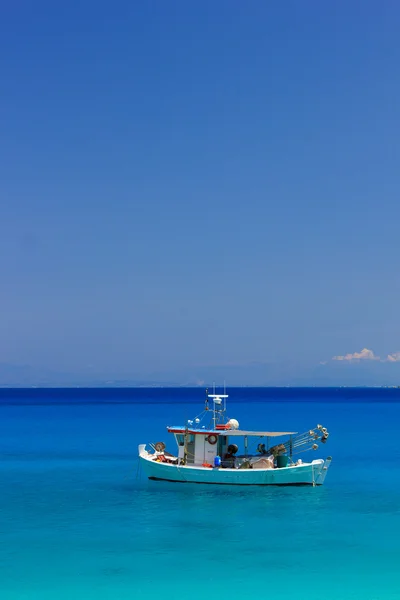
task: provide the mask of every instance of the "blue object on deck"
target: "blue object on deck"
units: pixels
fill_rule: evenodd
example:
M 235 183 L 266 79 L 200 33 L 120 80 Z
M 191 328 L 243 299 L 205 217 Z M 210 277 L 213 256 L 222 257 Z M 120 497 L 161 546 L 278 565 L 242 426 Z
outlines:
M 221 465 L 221 457 L 217 455 L 216 457 L 215 455 L 214 462 L 214 466 L 216 467 L 220 467 Z

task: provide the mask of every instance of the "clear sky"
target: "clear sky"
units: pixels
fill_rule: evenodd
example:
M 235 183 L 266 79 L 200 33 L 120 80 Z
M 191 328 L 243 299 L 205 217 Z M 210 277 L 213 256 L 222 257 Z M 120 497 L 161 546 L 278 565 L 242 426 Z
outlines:
M 83 1 L 24 0 L 2 4 L 0 20 L 0 362 L 66 371 L 147 377 L 151 373 L 179 373 L 189 368 L 271 362 L 290 374 L 366 348 L 382 357 L 400 351 L 400 170 L 400 41 L 400 7 L 396 1 L 294 1 L 278 2 L 230 0 Z

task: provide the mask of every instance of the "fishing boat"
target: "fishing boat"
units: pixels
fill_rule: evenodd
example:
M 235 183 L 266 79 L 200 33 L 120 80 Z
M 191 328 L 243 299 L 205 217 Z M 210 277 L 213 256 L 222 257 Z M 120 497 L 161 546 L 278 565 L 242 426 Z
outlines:
M 188 420 L 183 426 L 168 426 L 167 431 L 174 436 L 177 447 L 175 454 L 168 452 L 164 442 L 149 443 L 149 450 L 146 444 L 140 444 L 138 448 L 140 465 L 147 476 L 151 480 L 191 483 L 241 485 L 298 486 L 302 485 L 319 486 L 324 483 L 332 457 L 320 458 L 309 461 L 300 458 L 305 451 L 315 452 L 319 447 L 318 443 L 326 444 L 329 436 L 328 430 L 320 424 L 303 433 L 288 431 L 260 431 L 240 430 L 238 420 L 226 417 L 226 404 L 227 394 L 209 394 L 207 389 L 204 411 L 192 420 Z

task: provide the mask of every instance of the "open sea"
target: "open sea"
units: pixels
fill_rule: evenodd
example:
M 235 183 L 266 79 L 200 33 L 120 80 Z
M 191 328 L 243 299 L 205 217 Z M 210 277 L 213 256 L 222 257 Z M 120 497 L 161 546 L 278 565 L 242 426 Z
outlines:
M 179 484 L 148 481 L 138 470 L 137 445 L 142 442 L 170 441 L 166 449 L 175 452 L 174 441 L 165 426 L 180 423 L 202 411 L 204 389 L 137 389 L 0 390 L 0 600 L 122 600 L 183 597 L 194 600 L 212 597 L 230 600 L 251 598 L 289 600 L 400 600 L 400 389 L 239 388 L 229 390 L 228 416 L 238 419 L 242 428 L 255 429 L 306 431 L 320 423 L 330 430 L 329 442 L 312 457 L 334 457 L 324 487 L 253 488 Z

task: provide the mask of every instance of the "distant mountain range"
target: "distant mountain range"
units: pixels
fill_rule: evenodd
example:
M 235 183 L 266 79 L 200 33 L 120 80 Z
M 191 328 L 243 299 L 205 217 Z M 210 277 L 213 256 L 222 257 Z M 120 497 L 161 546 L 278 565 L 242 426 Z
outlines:
M 98 375 L 79 373 L 66 373 L 24 365 L 16 365 L 0 363 L 0 387 L 107 387 L 196 386 L 208 386 L 214 383 L 219 386 L 226 382 L 227 386 L 363 386 L 400 385 L 400 363 L 365 361 L 358 364 L 331 361 L 309 368 L 303 368 L 296 365 L 283 363 L 253 363 L 234 365 L 200 366 L 187 368 L 166 372 L 151 373 L 141 378 L 125 376 L 119 377 L 108 374 Z

